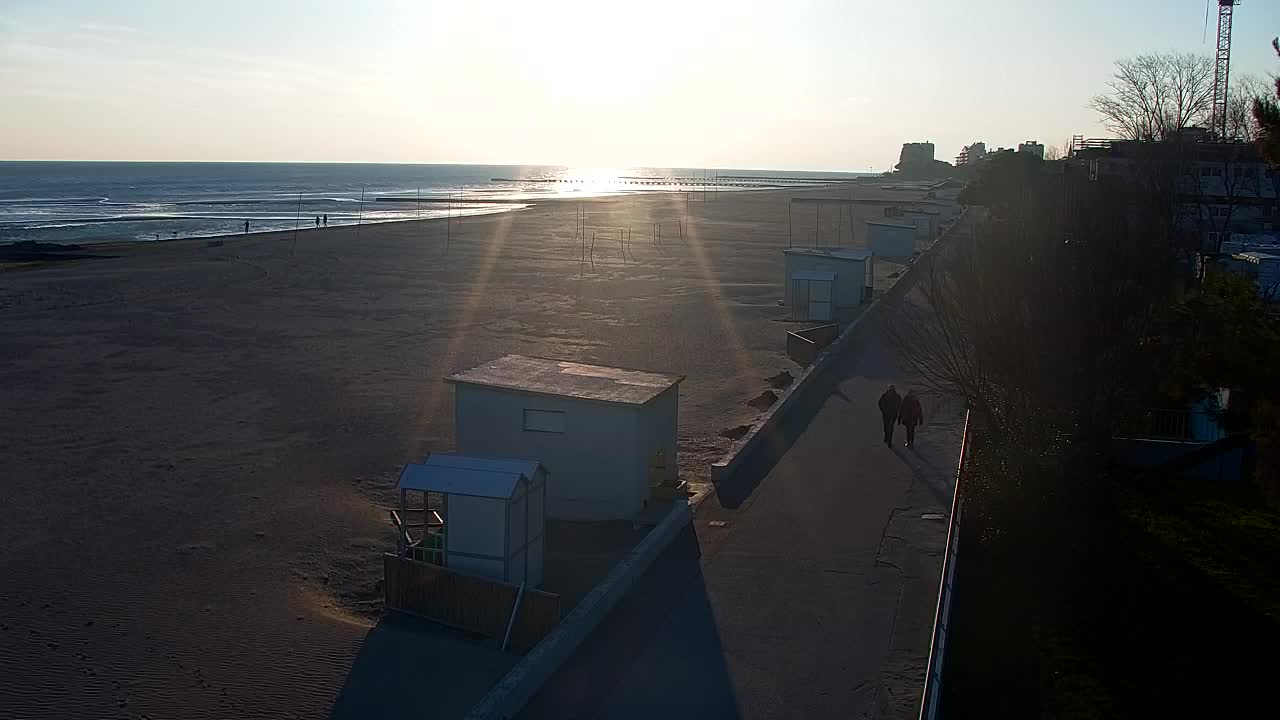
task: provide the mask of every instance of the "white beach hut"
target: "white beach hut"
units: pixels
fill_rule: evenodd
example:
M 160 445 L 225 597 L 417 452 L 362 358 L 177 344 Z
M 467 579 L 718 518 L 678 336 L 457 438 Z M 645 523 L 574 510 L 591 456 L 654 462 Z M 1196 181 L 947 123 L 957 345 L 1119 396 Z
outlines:
M 539 587 L 543 577 L 546 472 L 538 462 L 432 453 L 422 464 L 405 465 L 397 485 L 400 495 L 400 518 L 407 518 L 414 508 L 409 503 L 410 492 L 422 492 L 420 508 L 424 510 L 424 522 L 415 525 L 423 530 L 417 541 L 407 534 L 413 526 L 402 525 L 398 545 L 401 554 L 457 571 L 506 583 Z M 434 495 L 439 504 L 430 501 Z
M 916 246 L 917 229 L 915 225 L 902 223 L 873 221 L 866 221 L 868 247 L 873 254 L 880 257 L 909 257 L 914 254 Z
M 547 472 L 547 516 L 575 520 L 632 519 L 643 510 L 650 496 L 651 466 L 661 467 L 657 481 L 674 483 L 678 476 L 678 386 L 683 376 L 516 355 L 509 355 L 445 378 L 456 387 L 455 428 L 457 450 L 463 454 L 493 457 L 536 457 Z
M 856 248 L 838 247 L 799 247 L 784 249 L 784 302 L 791 310 L 791 319 L 824 322 L 837 321 L 851 314 L 869 294 L 868 288 L 872 285 L 872 260 L 870 251 Z
M 935 211 L 916 208 L 904 210 L 901 218 L 904 224 L 913 224 L 916 228 L 917 247 L 930 242 L 935 235 L 938 222 L 938 215 Z

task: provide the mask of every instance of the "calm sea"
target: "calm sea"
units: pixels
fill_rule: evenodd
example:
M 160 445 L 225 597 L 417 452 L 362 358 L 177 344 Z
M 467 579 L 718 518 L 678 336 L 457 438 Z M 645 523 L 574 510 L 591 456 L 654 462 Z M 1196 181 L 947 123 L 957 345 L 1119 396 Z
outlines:
M 708 186 L 699 178 L 719 176 L 720 191 L 795 184 L 803 178 L 857 177 L 856 173 L 670 168 L 631 168 L 601 172 L 549 166 L 273 163 L 30 162 L 0 161 L 0 242 L 85 243 L 127 240 L 153 240 L 240 233 L 248 220 L 251 233 L 314 226 L 316 218 L 327 216 L 328 225 L 382 222 L 509 211 L 539 198 L 607 195 L 632 192 L 683 192 Z M 396 197 L 491 199 L 505 202 L 462 208 L 439 204 L 389 203 L 376 198 Z

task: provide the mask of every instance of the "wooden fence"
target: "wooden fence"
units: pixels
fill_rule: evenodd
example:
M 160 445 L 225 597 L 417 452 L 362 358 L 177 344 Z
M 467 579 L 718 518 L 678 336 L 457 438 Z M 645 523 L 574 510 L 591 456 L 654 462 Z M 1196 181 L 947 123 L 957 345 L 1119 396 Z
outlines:
M 385 607 L 422 616 L 449 626 L 499 639 L 504 637 L 519 590 L 516 586 L 458 573 L 442 567 L 387 553 L 384 557 Z M 537 644 L 560 621 L 560 597 L 526 587 L 511 635 L 511 648 L 523 653 Z

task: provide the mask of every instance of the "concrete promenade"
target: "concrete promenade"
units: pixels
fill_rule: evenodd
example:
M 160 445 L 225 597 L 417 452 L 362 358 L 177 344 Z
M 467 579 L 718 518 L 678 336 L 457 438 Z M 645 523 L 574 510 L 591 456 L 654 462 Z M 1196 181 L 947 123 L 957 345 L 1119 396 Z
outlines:
M 918 432 L 916 449 L 904 449 L 901 427 L 892 450 L 883 445 L 876 401 L 890 381 L 902 391 L 912 384 L 877 322 L 870 324 L 830 374 L 828 385 L 813 392 L 815 400 L 789 414 L 783 444 L 752 460 L 700 508 L 694 521 L 596 631 L 521 713 L 523 718 L 915 718 L 926 665 L 955 466 L 960 447 L 963 417 L 961 404 L 925 397 L 926 424 Z M 922 302 L 914 290 L 904 302 Z

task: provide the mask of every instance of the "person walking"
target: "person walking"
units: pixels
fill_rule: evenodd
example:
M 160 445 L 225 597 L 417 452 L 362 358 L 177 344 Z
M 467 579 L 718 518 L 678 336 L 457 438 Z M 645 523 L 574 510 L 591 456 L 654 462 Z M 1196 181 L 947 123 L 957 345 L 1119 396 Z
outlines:
M 315 216 L 315 227 L 318 228 L 321 226 L 320 216 Z
M 248 235 L 250 224 L 249 220 L 246 220 L 244 224 L 244 233 Z
M 323 227 L 327 227 L 328 223 L 327 218 L 327 213 L 322 216 Z
M 892 447 L 892 439 L 895 423 L 898 418 L 901 403 L 901 399 L 896 391 L 895 386 L 891 384 L 879 400 L 878 406 L 882 416 L 884 432 L 884 442 L 887 447 Z
M 915 427 L 922 423 L 922 407 L 914 390 L 909 390 L 901 402 L 898 415 L 898 421 L 904 426 L 906 434 L 906 447 L 914 447 Z

